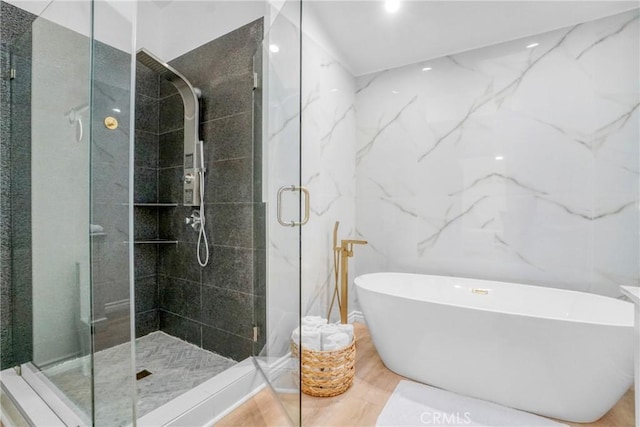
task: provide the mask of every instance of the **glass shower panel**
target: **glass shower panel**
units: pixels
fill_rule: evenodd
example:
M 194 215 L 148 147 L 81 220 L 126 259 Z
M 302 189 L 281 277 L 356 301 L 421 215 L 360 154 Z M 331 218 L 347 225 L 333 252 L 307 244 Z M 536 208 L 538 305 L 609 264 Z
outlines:
M 135 2 L 107 1 L 95 1 L 93 10 L 91 131 L 90 158 L 91 192 L 91 271 L 93 342 L 94 426 L 128 425 L 136 418 L 135 403 L 136 390 L 135 375 L 135 337 L 133 331 L 132 307 L 135 302 L 130 262 L 133 253 L 132 224 L 132 141 L 133 106 L 131 102 L 133 91 L 133 30 L 137 11 Z
M 9 100 L 5 101 L 10 103 L 10 162 L 11 166 L 8 183 L 18 183 L 10 186 L 10 203 L 4 208 L 10 210 L 11 223 L 5 226 L 10 228 L 11 250 L 11 286 L 12 298 L 4 309 L 11 312 L 11 341 L 12 363 L 17 364 L 31 360 L 33 351 L 32 308 L 32 280 L 31 197 L 31 83 L 32 32 L 30 26 L 13 44 L 10 52 L 3 51 L 7 56 L 3 59 L 14 72 L 15 77 L 11 81 Z
M 52 389 L 62 392 L 60 397 L 79 409 L 78 414 L 84 421 L 90 423 L 92 411 L 90 248 L 89 182 L 91 65 L 91 1 L 76 1 L 72 2 L 53 2 L 32 25 L 31 110 L 31 208 L 33 331 L 33 363 L 40 371 L 41 380 L 52 385 Z
M 300 323 L 300 226 L 283 225 L 279 222 L 301 221 L 301 200 L 299 192 L 279 192 L 283 187 L 300 186 L 300 0 L 289 0 L 278 10 L 272 9 L 271 20 L 265 24 L 268 28 L 261 54 L 264 59 L 263 74 L 264 122 L 262 127 L 264 168 L 263 177 L 263 192 L 267 196 L 266 211 L 267 241 L 266 245 L 267 273 L 267 329 L 266 344 L 255 360 L 272 390 L 295 425 L 300 425 L 300 401 L 298 360 L 289 356 L 291 333 Z
M 86 1 L 52 2 L 34 22 L 14 53 L 22 71 L 16 80 L 13 94 L 23 100 L 12 111 L 12 127 L 29 123 L 23 116 L 30 115 L 30 146 L 17 141 L 18 133 L 12 134 L 12 148 L 17 152 L 11 176 L 21 184 L 17 200 L 26 199 L 23 219 L 31 227 L 22 233 L 27 245 L 31 241 L 32 257 L 25 256 L 22 262 L 29 262 L 31 269 L 24 267 L 20 290 L 32 282 L 32 363 L 23 366 L 24 376 L 66 423 L 102 426 L 130 424 L 135 418 L 135 382 L 133 358 L 131 308 L 134 301 L 130 277 L 131 247 L 130 231 L 132 226 L 130 196 L 131 122 L 132 54 L 135 8 L 132 2 Z

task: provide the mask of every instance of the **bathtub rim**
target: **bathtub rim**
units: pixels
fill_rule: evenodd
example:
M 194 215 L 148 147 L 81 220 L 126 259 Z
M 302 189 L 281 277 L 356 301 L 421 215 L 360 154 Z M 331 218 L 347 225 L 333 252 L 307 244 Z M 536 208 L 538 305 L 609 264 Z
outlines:
M 558 321 L 565 321 L 574 323 L 594 325 L 614 327 L 625 327 L 634 328 L 635 324 L 634 313 L 634 304 L 630 302 L 615 298 L 602 295 L 579 291 L 524 284 L 512 282 L 505 282 L 496 280 L 480 279 L 470 277 L 450 276 L 431 274 L 414 273 L 392 272 L 376 272 L 363 274 L 356 276 L 353 280 L 357 292 L 358 288 L 381 295 L 415 301 L 471 310 L 516 316 L 528 318 L 534 318 Z M 451 279 L 461 279 L 472 280 L 484 283 L 497 283 L 512 286 L 518 286 L 530 288 L 541 288 L 546 291 L 553 292 L 586 295 L 597 298 L 603 298 L 607 300 L 618 301 L 622 303 L 628 304 L 629 318 L 627 324 L 600 321 L 543 315 L 539 314 L 535 315 L 507 310 L 500 310 L 488 308 L 477 307 L 469 305 L 450 303 L 405 295 L 394 294 L 366 287 L 360 283 L 368 276 L 379 276 L 381 275 L 421 276 L 430 277 L 441 277 Z

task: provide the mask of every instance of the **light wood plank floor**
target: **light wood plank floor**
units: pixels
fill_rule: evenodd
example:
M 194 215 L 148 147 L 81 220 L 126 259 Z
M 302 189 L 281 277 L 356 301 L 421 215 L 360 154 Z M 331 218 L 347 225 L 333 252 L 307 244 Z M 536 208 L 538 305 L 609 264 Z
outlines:
M 356 323 L 357 346 L 356 375 L 353 386 L 344 394 L 331 398 L 316 398 L 302 394 L 302 418 L 304 426 L 375 426 L 376 421 L 386 402 L 399 382 L 404 378 L 390 371 L 384 366 L 375 349 L 366 326 Z M 265 389 L 215 425 L 219 427 L 252 426 L 288 426 L 289 424 L 282 408 L 270 390 Z M 585 424 L 569 424 L 573 427 L 634 427 L 634 396 L 631 389 L 609 413 L 595 423 Z M 279 396 L 282 403 L 291 413 L 295 413 L 299 399 L 297 395 Z

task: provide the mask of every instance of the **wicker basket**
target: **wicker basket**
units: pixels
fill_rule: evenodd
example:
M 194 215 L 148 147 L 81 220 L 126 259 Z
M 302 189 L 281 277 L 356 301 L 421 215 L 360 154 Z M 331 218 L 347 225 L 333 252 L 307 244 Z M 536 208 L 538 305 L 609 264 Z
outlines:
M 301 389 L 305 394 L 318 397 L 329 397 L 338 395 L 343 393 L 352 385 L 355 373 L 355 359 L 356 355 L 355 336 L 352 342 L 349 346 L 342 349 L 334 351 L 315 351 L 303 348 L 300 362 L 301 374 L 300 372 L 301 384 Z M 295 342 L 291 341 L 291 345 L 292 357 L 300 358 L 298 345 Z

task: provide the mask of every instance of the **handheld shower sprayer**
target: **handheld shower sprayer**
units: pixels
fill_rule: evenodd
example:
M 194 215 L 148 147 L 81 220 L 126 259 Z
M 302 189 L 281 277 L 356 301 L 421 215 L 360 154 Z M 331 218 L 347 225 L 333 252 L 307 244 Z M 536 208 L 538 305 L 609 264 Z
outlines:
M 199 141 L 197 144 L 199 147 L 199 169 L 198 173 L 200 193 L 200 203 L 199 207 L 200 221 L 200 225 L 197 248 L 197 258 L 201 267 L 205 267 L 208 263 L 209 259 L 209 248 L 206 234 L 205 225 L 206 220 L 205 215 L 204 190 L 205 186 L 205 173 L 206 171 L 204 163 L 204 158 L 203 141 Z M 201 259 L 201 245 L 204 241 L 204 257 Z
M 198 209 L 194 209 L 191 214 L 186 220 L 186 224 L 191 226 L 198 233 L 197 254 L 197 259 L 200 266 L 205 267 L 208 263 L 210 255 L 205 225 L 206 225 L 206 216 L 204 199 L 205 177 L 206 170 L 204 162 L 204 156 L 203 141 L 198 141 L 196 145 L 196 175 L 190 178 L 198 181 L 198 187 L 200 190 L 198 196 Z

